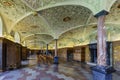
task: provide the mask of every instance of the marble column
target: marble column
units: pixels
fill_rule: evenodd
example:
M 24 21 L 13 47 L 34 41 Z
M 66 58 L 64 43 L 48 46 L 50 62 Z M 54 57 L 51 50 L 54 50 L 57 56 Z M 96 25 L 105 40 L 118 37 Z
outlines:
M 42 46 L 41 48 L 41 55 L 42 53 Z
M 54 64 L 58 64 L 58 59 L 57 46 L 57 39 L 55 39 L 55 51 L 54 60 Z
M 57 56 L 57 39 L 55 39 L 55 56 Z
M 44 54 L 44 45 L 42 45 L 42 54 Z
M 48 55 L 49 54 L 48 49 L 48 43 L 46 46 L 46 55 Z
M 106 38 L 105 27 L 105 23 L 104 25 L 105 21 L 105 18 L 108 13 L 107 11 L 103 10 L 102 11 L 95 15 L 95 17 L 96 17 L 98 21 L 97 22 L 97 37 L 98 35 L 97 40 L 97 66 L 92 67 L 93 76 L 93 80 L 112 80 L 112 72 L 116 71 L 114 70 L 113 67 L 107 65 L 107 58 L 106 54 L 107 56 L 106 49 Z
M 98 23 L 97 28 L 98 26 L 97 31 L 97 37 L 98 35 L 97 40 L 97 56 L 98 54 L 97 64 L 100 66 L 107 66 L 106 61 L 106 39 L 105 28 L 104 24 L 105 20 L 105 16 L 107 15 L 102 15 L 98 17 Z

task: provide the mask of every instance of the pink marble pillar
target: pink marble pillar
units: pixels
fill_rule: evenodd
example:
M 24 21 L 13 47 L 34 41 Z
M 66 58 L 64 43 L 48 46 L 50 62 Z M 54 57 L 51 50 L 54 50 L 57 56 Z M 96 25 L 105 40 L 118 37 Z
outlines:
M 107 55 L 107 49 L 108 45 L 106 41 L 105 26 L 104 22 L 105 24 L 105 16 L 109 13 L 107 11 L 103 10 L 101 11 L 97 14 L 94 16 L 98 18 L 98 23 L 97 28 L 98 26 L 97 32 L 98 30 L 97 35 L 97 65 L 92 67 L 91 69 L 92 69 L 93 76 L 93 80 L 112 80 L 112 73 L 116 70 L 114 70 L 113 66 L 109 66 L 108 61 L 108 56 L 107 56 L 109 53 L 109 51 Z
M 106 60 L 106 40 L 105 27 L 104 22 L 105 24 L 105 16 L 107 15 L 102 15 L 98 17 L 98 23 L 97 28 L 98 26 L 97 31 L 98 31 L 97 34 L 98 35 L 97 40 L 97 55 L 98 59 L 97 60 L 97 64 L 100 66 L 106 66 L 107 65 Z

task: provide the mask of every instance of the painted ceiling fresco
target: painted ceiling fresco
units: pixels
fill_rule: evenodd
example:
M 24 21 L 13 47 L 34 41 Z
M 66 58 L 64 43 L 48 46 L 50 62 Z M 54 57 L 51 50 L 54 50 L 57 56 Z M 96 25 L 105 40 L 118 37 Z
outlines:
M 0 0 L 0 16 L 2 17 L 4 30 L 3 30 L 4 35 L 11 35 L 12 32 L 18 32 L 20 35 L 21 45 L 24 41 L 26 42 L 26 46 L 30 48 L 39 48 L 44 45 L 45 47 L 47 43 L 51 44 L 49 46 L 50 48 L 54 48 L 55 43 L 54 39 L 58 39 L 58 47 L 69 47 L 88 44 L 94 42 L 96 42 L 97 32 L 97 20 L 94 16 L 95 14 L 104 9 L 108 11 L 110 9 L 109 13 L 106 17 L 105 25 L 106 29 L 106 40 L 111 41 L 113 41 L 120 40 L 120 0 L 105 0 L 107 1 L 99 0 L 51 0 Z M 11 38 L 9 39 L 15 39 L 13 38 L 9 37 Z

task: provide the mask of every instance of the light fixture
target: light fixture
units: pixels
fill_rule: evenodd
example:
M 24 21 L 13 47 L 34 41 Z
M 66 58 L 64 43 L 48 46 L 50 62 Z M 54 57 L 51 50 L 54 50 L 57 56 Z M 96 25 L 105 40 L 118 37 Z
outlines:
M 26 32 L 22 32 L 22 34 L 26 34 Z
M 91 28 L 97 28 L 97 25 L 96 25 Z
M 67 22 L 71 20 L 72 19 L 68 16 L 62 19 L 64 20 L 62 21 Z
M 33 12 L 33 16 L 38 16 L 38 14 L 35 10 L 35 12 Z
M 6 6 L 12 6 L 14 4 L 11 2 L 5 1 L 2 3 Z
M 39 28 L 39 26 L 38 26 L 32 25 L 34 26 L 30 26 L 30 27 L 36 29 L 34 28 Z

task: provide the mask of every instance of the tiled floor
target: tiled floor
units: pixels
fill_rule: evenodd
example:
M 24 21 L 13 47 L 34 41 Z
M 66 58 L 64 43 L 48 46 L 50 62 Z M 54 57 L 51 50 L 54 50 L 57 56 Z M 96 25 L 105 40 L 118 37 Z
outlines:
M 31 56 L 29 59 L 31 60 L 24 62 L 22 62 L 24 66 L 25 65 L 29 64 L 29 66 L 21 69 L 9 71 L 5 72 L 0 74 L 0 80 L 92 80 L 92 76 L 91 71 L 87 65 L 78 63 L 77 62 L 71 63 L 72 62 L 66 63 L 61 63 L 57 66 L 58 65 L 52 65 L 54 64 L 48 65 L 42 64 L 38 66 L 36 63 L 36 56 Z M 120 74 L 116 73 L 114 73 L 113 76 L 113 80 L 120 80 Z

